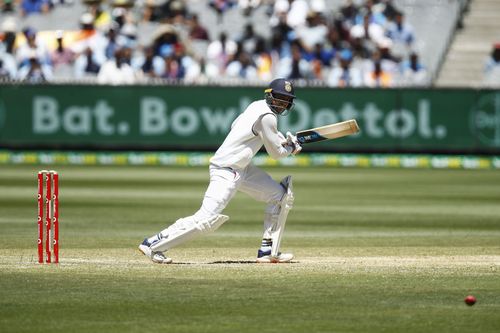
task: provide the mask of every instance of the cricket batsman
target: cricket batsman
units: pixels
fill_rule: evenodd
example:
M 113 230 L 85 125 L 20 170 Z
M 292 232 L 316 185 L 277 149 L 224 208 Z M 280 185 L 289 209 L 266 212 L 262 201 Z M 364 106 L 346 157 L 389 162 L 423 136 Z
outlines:
M 265 99 L 252 102 L 233 122 L 229 133 L 222 144 L 210 160 L 210 181 L 200 208 L 194 215 L 182 218 L 157 234 L 145 239 L 139 246 L 139 250 L 154 262 L 165 264 L 171 263 L 172 259 L 165 255 L 166 251 L 198 236 L 214 231 L 230 218 L 221 214 L 238 190 L 257 200 L 267 204 L 264 217 L 264 231 L 261 245 L 257 255 L 257 263 L 280 263 L 289 262 L 294 258 L 293 254 L 279 252 L 280 242 L 288 212 L 293 207 L 292 176 L 287 176 L 279 183 L 272 179 L 270 175 L 253 165 L 251 160 L 263 145 L 271 158 L 278 159 L 299 153 L 302 148 L 296 137 L 289 132 L 285 136 L 277 130 L 278 116 L 285 116 L 293 109 L 295 96 L 292 82 L 279 78 L 272 81 L 265 91 Z

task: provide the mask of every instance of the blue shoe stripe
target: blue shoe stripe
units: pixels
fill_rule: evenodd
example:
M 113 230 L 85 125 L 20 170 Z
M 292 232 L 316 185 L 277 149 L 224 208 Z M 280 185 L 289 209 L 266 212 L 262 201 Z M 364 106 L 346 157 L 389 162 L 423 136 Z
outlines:
M 260 248 L 258 251 L 258 253 L 257 257 L 260 258 L 265 256 L 269 256 L 271 254 L 271 250 L 262 251 Z

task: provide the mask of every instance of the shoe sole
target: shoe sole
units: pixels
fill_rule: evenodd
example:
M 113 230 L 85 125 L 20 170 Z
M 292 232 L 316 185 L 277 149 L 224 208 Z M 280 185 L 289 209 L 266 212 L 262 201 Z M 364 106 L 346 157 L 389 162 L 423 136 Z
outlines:
M 168 264 L 172 263 L 173 260 L 169 258 L 167 258 L 171 260 L 163 261 L 155 261 L 151 256 L 147 254 L 148 250 L 144 249 L 142 249 L 146 247 L 147 246 L 143 246 L 142 243 L 140 246 L 139 244 L 138 251 L 141 253 L 145 256 L 149 258 L 153 263 L 160 264 Z
M 276 258 L 257 258 L 256 261 L 258 263 L 290 263 L 293 259 L 293 257 L 287 260 L 280 260 Z
M 151 258 L 150 257 L 150 254 L 146 253 L 149 252 L 145 249 L 142 248 L 146 248 L 148 247 L 142 245 L 142 244 L 140 245 L 139 245 L 138 249 L 140 253 L 141 253 L 147 257 Z

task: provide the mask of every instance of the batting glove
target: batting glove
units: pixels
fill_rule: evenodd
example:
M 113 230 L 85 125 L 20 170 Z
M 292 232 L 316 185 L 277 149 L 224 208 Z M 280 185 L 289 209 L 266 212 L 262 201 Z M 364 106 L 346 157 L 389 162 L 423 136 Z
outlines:
M 290 132 L 288 132 L 286 133 L 287 145 L 293 148 L 292 153 L 294 155 L 299 154 L 302 149 L 302 147 L 297 139 L 297 137 Z

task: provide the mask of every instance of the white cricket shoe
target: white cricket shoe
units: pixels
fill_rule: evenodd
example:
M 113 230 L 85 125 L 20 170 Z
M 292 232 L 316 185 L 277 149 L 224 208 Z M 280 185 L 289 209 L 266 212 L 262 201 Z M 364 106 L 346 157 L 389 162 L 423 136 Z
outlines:
M 147 257 L 151 259 L 154 263 L 163 264 L 167 264 L 172 263 L 172 259 L 168 257 L 167 257 L 161 252 L 155 252 L 151 250 L 150 245 L 150 244 L 146 238 L 139 246 L 139 250 Z
M 271 250 L 267 251 L 263 251 L 259 249 L 257 259 L 257 263 L 289 263 L 294 257 L 294 255 L 290 253 L 283 253 L 279 252 L 277 257 L 272 257 L 271 254 Z

